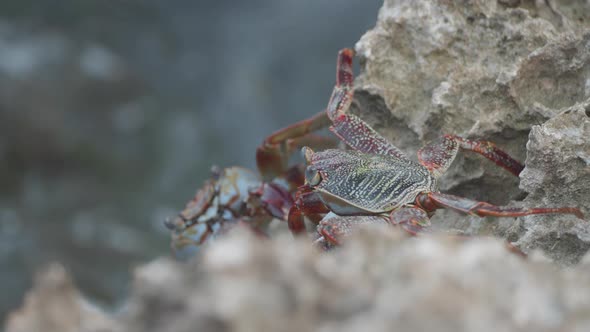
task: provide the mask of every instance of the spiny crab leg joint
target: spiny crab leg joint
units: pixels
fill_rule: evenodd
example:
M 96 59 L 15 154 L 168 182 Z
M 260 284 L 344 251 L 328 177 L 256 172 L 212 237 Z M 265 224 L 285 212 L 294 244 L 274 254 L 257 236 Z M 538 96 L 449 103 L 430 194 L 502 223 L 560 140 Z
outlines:
M 339 51 L 338 58 L 336 83 L 325 113 L 332 123 L 330 130 L 349 146 L 351 150 L 328 149 L 317 153 L 307 146 L 302 149 L 306 162 L 305 183 L 295 195 L 295 201 L 289 212 L 288 223 L 293 234 L 305 233 L 304 216 L 316 216 L 330 211 L 337 215 L 319 222 L 318 229 L 323 241 L 335 244 L 360 225 L 387 222 L 401 227 L 413 235 L 425 230 L 430 224 L 429 217 L 438 209 L 447 208 L 468 214 L 480 216 L 512 217 L 539 214 L 572 214 L 581 219 L 583 215 L 579 209 L 570 207 L 550 208 L 529 208 L 498 206 L 438 192 L 437 180 L 449 167 L 460 150 L 478 153 L 516 176 L 522 171 L 523 165 L 489 141 L 471 140 L 453 135 L 446 135 L 418 150 L 418 162 L 410 160 L 398 149 L 357 116 L 346 113 L 353 99 L 353 80 L 352 63 L 354 52 L 350 48 Z M 358 216 L 352 219 L 346 216 Z

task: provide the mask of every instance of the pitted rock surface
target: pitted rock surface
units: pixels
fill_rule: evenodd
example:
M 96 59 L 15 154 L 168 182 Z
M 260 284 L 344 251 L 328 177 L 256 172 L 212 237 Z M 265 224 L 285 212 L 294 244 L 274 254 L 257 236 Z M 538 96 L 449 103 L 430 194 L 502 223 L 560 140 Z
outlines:
M 590 36 L 583 12 L 586 5 L 569 2 L 519 1 L 470 1 L 459 3 L 443 1 L 423 0 L 413 2 L 386 0 L 380 11 L 375 28 L 366 33 L 355 46 L 361 62 L 361 73 L 356 82 L 356 104 L 353 111 L 411 156 L 418 148 L 444 134 L 457 134 L 468 138 L 490 140 L 519 160 L 526 161 L 526 167 L 519 180 L 481 157 L 470 153 L 461 153 L 440 182 L 442 191 L 499 205 L 522 205 L 540 207 L 572 206 L 586 209 L 590 200 L 587 156 L 590 142 L 587 134 L 589 118 L 580 113 L 564 115 L 565 110 L 583 108 L 590 95 Z M 462 216 L 448 211 L 439 211 L 432 221 L 442 230 L 454 229 L 470 234 L 496 234 L 517 242 L 526 250 L 534 248 L 558 251 L 550 256 L 566 264 L 576 262 L 589 248 L 586 224 L 568 216 L 558 216 L 493 219 Z M 563 242 L 562 231 L 577 241 L 564 245 L 555 245 L 555 240 Z M 550 126 L 556 134 L 546 133 Z
M 139 331 L 143 332 L 158 331 L 220 331 L 433 331 L 585 331 L 590 329 L 590 323 L 587 318 L 590 311 L 590 266 L 587 261 L 569 269 L 562 269 L 535 253 L 528 260 L 507 251 L 502 241 L 490 238 L 458 242 L 448 237 L 410 238 L 387 227 L 369 229 L 356 233 L 342 249 L 322 254 L 311 250 L 308 241 L 293 241 L 287 236 L 261 242 L 247 233 L 235 232 L 206 248 L 200 256 L 185 265 L 162 258 L 136 269 L 132 293 L 128 303 L 115 316 L 116 322 L 98 329 L 95 325 L 101 322 L 81 315 L 82 331 Z M 24 310 L 19 319 L 35 320 L 43 311 L 60 313 L 66 317 L 68 313 L 80 313 L 81 309 L 47 305 L 34 312 Z M 45 295 L 45 304 L 61 296 L 55 292 L 45 293 L 37 286 L 34 296 Z M 16 328 L 13 319 L 6 332 L 24 331 Z M 44 329 L 27 329 L 28 332 L 48 331 Z

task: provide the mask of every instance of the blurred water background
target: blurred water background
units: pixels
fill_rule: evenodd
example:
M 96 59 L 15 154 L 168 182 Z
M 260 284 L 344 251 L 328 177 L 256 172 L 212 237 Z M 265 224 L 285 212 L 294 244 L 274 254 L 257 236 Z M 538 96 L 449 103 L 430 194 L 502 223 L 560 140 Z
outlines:
M 254 166 L 254 149 L 269 132 L 318 112 L 326 105 L 334 82 L 336 54 L 339 48 L 352 46 L 374 24 L 381 1 L 337 0 L 172 0 L 2 0 L 0 8 L 0 317 L 19 305 L 35 271 L 47 261 L 64 262 L 84 292 L 100 304 L 113 308 L 127 292 L 130 268 L 156 256 L 169 254 L 169 237 L 161 221 L 181 208 L 208 176 L 211 164 Z

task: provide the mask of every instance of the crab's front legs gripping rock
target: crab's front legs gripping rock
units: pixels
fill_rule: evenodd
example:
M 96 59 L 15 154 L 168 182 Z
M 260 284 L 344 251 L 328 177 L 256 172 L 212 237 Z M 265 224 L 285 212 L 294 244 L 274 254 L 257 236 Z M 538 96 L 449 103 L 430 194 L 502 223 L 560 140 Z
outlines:
M 336 84 L 333 90 L 326 112 L 332 123 L 330 130 L 343 141 L 353 149 L 361 152 L 375 154 L 388 154 L 398 157 L 405 158 L 403 153 L 390 143 L 367 124 L 355 115 L 347 113 L 353 99 L 354 88 L 353 90 L 354 77 L 352 68 L 352 64 L 354 53 L 353 49 L 344 49 L 339 52 L 337 62 L 337 67 Z
M 335 147 L 334 141 L 309 134 L 315 131 L 331 125 L 330 130 L 345 143 L 353 149 L 364 153 L 387 154 L 405 158 L 404 154 L 357 116 L 347 113 L 353 99 L 354 87 L 353 89 L 354 78 L 352 63 L 355 51 L 351 49 L 343 49 L 338 53 L 337 64 L 336 82 L 326 110 L 321 112 L 309 119 L 304 120 L 282 129 L 269 136 L 257 150 L 257 164 L 260 172 L 266 180 L 279 176 L 285 169 L 288 155 L 295 149 L 305 146 L 314 146 L 320 149 Z
M 267 137 L 257 151 L 256 157 L 258 169 L 266 181 L 282 176 L 286 169 L 289 155 L 294 151 L 304 146 L 310 146 L 320 149 L 333 148 L 337 145 L 334 140 L 311 134 L 315 131 L 331 125 L 330 130 L 345 143 L 355 150 L 366 153 L 388 154 L 405 158 L 403 153 L 390 143 L 367 124 L 355 115 L 347 113 L 353 98 L 353 87 L 354 77 L 352 69 L 352 63 L 355 52 L 351 49 L 343 49 L 338 53 L 336 83 L 326 110 L 319 113 L 312 117 L 289 126 L 278 131 Z

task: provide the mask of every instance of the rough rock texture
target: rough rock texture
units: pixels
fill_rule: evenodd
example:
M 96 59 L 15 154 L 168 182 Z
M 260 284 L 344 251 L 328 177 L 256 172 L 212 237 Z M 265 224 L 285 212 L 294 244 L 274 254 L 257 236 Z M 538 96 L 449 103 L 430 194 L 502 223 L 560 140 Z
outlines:
M 443 238 L 410 239 L 396 232 L 373 231 L 362 233 L 341 250 L 322 255 L 312 251 L 306 243 L 279 239 L 265 244 L 244 236 L 233 236 L 211 247 L 200 260 L 193 261 L 185 267 L 166 260 L 156 261 L 137 270 L 134 292 L 130 303 L 126 327 L 128 331 L 339 331 L 558 331 L 582 331 L 590 328 L 590 277 L 588 264 L 569 270 L 560 270 L 547 261 L 524 260 L 508 252 L 500 241 L 489 239 L 459 243 Z
M 340 250 L 325 254 L 312 251 L 308 243 L 285 237 L 261 242 L 246 233 L 234 233 L 205 250 L 201 256 L 187 264 L 180 264 L 167 259 L 160 259 L 137 269 L 131 299 L 116 324 L 103 329 L 94 328 L 97 321 L 87 320 L 84 331 L 249 331 L 493 331 L 586 331 L 590 328 L 590 265 L 583 263 L 571 269 L 560 269 L 545 259 L 523 259 L 506 251 L 502 242 L 494 239 L 479 239 L 466 242 L 455 242 L 445 238 L 409 238 L 389 228 L 382 231 L 373 230 L 359 233 Z M 7 332 L 24 331 L 16 328 L 14 318 L 8 325 Z M 42 331 L 37 328 L 28 328 L 30 332 Z M 66 326 L 59 331 L 73 331 Z M 37 321 L 37 316 L 29 316 L 30 320 Z M 38 313 L 24 310 L 28 315 Z
M 411 2 L 386 0 L 380 11 L 376 27 L 364 35 L 355 47 L 360 57 L 362 70 L 356 84 L 357 113 L 411 156 L 423 144 L 445 133 L 450 133 L 493 141 L 516 158 L 526 162 L 527 167 L 521 175 L 522 191 L 518 187 L 518 179 L 479 156 L 462 153 L 440 183 L 442 191 L 499 204 L 524 204 L 528 206 L 576 206 L 588 210 L 590 198 L 586 189 L 590 186 L 587 159 L 590 140 L 583 132 L 590 120 L 583 112 L 575 116 L 558 114 L 582 104 L 590 97 L 590 36 L 582 10 L 588 5 L 564 1 L 562 14 L 560 4 L 541 1 L 471 1 L 461 2 L 424 0 Z M 470 234 L 495 234 L 515 240 L 526 249 L 539 247 L 556 252 L 550 256 L 565 264 L 579 260 L 589 247 L 588 225 L 567 216 L 535 217 L 502 220 L 460 216 L 455 213 L 442 211 L 432 219 L 442 229 L 458 229 Z M 528 144 L 531 128 L 557 116 L 562 129 L 567 133 L 550 135 L 554 140 L 561 135 L 560 143 L 545 148 L 546 140 L 540 138 L 546 131 L 533 130 Z M 557 229 L 563 225 L 569 229 L 565 239 Z M 555 245 L 556 240 L 570 242 L 563 245 Z M 515 202 L 527 196 L 526 202 Z
M 37 277 L 34 288 L 25 296 L 23 307 L 8 316 L 5 329 L 10 332 L 76 332 L 80 331 L 91 332 L 103 332 L 112 331 L 116 325 L 115 320 L 109 317 L 83 298 L 62 266 L 54 263 Z
M 564 111 L 541 126 L 533 126 L 528 140 L 526 167 L 521 174 L 521 188 L 529 193 L 524 203 L 530 206 L 536 206 L 560 204 L 580 207 L 588 220 L 590 213 L 590 99 Z M 586 222 L 578 222 L 574 219 L 564 219 L 558 223 L 546 216 L 524 218 L 523 227 L 526 231 L 518 241 L 519 245 L 524 248 L 536 247 L 541 248 L 550 256 L 558 262 L 565 263 L 575 263 L 590 246 L 590 225 Z

